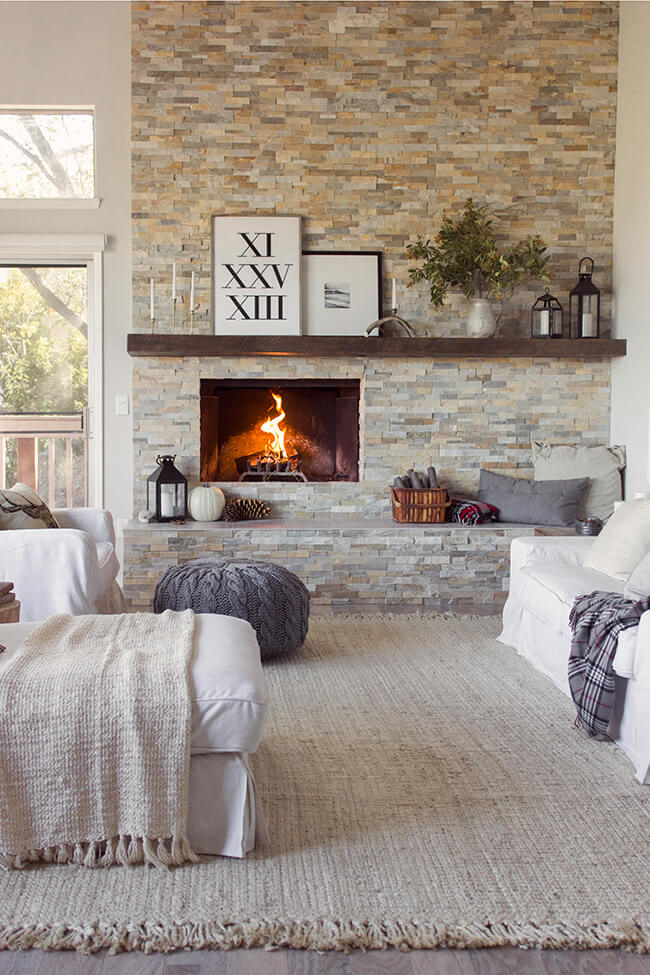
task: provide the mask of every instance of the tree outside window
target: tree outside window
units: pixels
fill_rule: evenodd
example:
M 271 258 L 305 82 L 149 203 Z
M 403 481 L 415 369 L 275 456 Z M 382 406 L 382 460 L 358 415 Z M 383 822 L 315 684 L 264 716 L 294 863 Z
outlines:
M 90 112 L 43 113 L 24 111 L 16 112 L 0 111 L 0 197 L 11 199 L 93 198 L 95 192 L 94 161 L 94 115 Z

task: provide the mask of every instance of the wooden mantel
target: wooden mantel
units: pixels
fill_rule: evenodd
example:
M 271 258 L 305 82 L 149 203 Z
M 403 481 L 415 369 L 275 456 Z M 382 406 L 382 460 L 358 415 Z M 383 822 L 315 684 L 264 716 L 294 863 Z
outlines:
M 495 358 L 524 357 L 569 358 L 612 358 L 626 355 L 626 339 L 533 339 L 527 338 L 505 339 L 440 338 L 435 337 L 293 336 L 249 336 L 130 333 L 127 340 L 127 353 L 134 357 L 233 357 L 248 356 L 359 357 L 406 357 L 425 358 L 450 357 Z

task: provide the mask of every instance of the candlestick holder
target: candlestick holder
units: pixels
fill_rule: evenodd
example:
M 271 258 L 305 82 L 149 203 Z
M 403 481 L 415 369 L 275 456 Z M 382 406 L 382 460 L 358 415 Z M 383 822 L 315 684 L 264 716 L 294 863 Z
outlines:
M 368 326 L 365 333 L 368 337 L 376 329 L 379 336 L 382 336 L 385 328 L 391 324 L 396 325 L 404 331 L 408 337 L 415 337 L 415 331 L 408 321 L 398 315 L 398 311 L 397 307 L 393 307 L 389 316 L 382 317 Z
M 176 297 L 173 297 L 172 300 L 173 309 L 172 314 L 172 331 L 175 332 L 176 311 L 177 299 Z
M 151 333 L 154 334 L 155 328 L 155 316 L 151 316 L 150 318 L 151 326 Z
M 200 304 L 199 302 L 194 303 L 196 304 L 190 306 L 190 334 L 193 334 L 194 330 L 194 320 L 195 312 L 199 310 Z

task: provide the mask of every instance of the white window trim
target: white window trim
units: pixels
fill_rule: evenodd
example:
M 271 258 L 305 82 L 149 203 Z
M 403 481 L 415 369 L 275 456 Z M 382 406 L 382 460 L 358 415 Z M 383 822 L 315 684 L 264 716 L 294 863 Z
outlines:
M 0 234 L 0 264 L 27 263 L 54 265 L 58 263 L 76 262 L 86 265 L 88 272 L 88 315 L 89 403 L 93 404 L 88 411 L 88 438 L 93 441 L 92 461 L 89 467 L 89 505 L 103 508 L 103 258 L 103 253 L 106 247 L 106 238 L 102 235 L 33 234 Z
M 53 210 L 77 210 L 100 209 L 102 198 L 2 198 L 0 200 L 0 210 L 32 210 L 36 209 Z

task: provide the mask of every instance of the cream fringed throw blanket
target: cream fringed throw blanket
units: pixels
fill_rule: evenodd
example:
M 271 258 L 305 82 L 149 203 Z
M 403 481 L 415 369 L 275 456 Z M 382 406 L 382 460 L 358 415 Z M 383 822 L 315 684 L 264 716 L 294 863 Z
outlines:
M 191 711 L 188 683 L 195 614 L 190 612 L 73 617 L 66 615 L 52 617 L 30 635 L 0 673 L 0 864 L 20 868 L 32 861 L 73 862 L 87 866 L 129 865 L 144 862 L 160 866 L 196 861 L 186 837 Z

